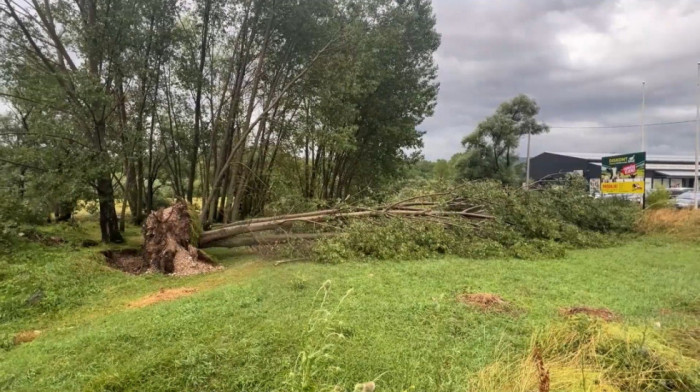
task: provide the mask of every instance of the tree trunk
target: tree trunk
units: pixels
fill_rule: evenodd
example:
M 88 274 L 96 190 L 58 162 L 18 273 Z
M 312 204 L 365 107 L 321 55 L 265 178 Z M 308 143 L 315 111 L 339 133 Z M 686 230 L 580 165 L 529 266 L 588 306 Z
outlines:
M 122 201 L 119 224 L 119 229 L 122 234 L 125 230 L 126 210 L 127 202 L 125 198 Z
M 203 17 L 202 34 L 196 89 L 195 106 L 195 120 L 193 138 L 193 144 L 190 156 L 190 164 L 188 180 L 187 195 L 188 202 L 192 203 L 193 198 L 194 186 L 198 157 L 198 153 L 200 141 L 201 127 L 201 104 L 203 79 L 204 68 L 206 59 L 209 24 L 209 19 L 212 0 L 206 0 Z
M 397 204 L 383 209 L 371 210 L 349 211 L 340 209 L 319 211 L 315 213 L 308 213 L 284 215 L 247 221 L 241 221 L 208 231 L 203 232 L 199 239 L 199 246 L 204 247 L 214 242 L 239 235 L 277 229 L 295 222 L 317 223 L 334 219 L 340 219 L 393 216 L 398 217 L 455 217 L 482 220 L 495 218 L 490 215 L 465 210 L 461 211 L 443 211 L 428 209 L 406 209 Z
M 137 225 L 140 224 L 140 204 L 138 201 L 138 191 L 136 169 L 133 162 L 130 158 L 127 163 L 126 176 L 125 193 L 128 200 L 131 216 L 132 223 Z
M 119 223 L 115 208 L 114 193 L 112 182 L 110 176 L 101 176 L 97 181 L 97 189 L 100 211 L 100 225 L 102 240 L 104 242 L 119 243 L 123 243 L 123 238 L 119 230 Z
M 144 208 L 144 197 L 145 193 L 144 186 L 144 172 L 143 157 L 139 156 L 137 161 L 136 174 L 136 210 L 132 212 L 133 221 L 136 225 L 140 225 L 143 222 L 144 216 L 143 212 Z
M 248 246 L 271 245 L 276 245 L 296 241 L 310 241 L 334 236 L 338 233 L 329 232 L 325 233 L 299 233 L 277 234 L 258 236 L 253 236 L 249 235 L 243 236 L 236 236 L 215 241 L 204 245 L 203 247 L 224 247 L 231 248 Z
M 67 221 L 71 219 L 72 215 L 73 207 L 72 203 L 63 201 L 60 201 L 55 204 L 54 213 L 54 217 L 56 222 Z

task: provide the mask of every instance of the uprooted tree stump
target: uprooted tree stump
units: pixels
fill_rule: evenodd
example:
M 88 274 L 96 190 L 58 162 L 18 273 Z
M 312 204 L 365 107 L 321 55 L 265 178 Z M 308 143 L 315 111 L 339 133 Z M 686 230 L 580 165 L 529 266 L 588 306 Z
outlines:
M 193 215 L 184 201 L 177 201 L 173 206 L 160 209 L 149 214 L 142 228 L 144 240 L 142 256 L 145 263 L 152 269 L 168 274 L 190 274 L 209 271 L 217 268 L 212 260 L 195 246 L 201 232 L 200 226 L 197 217 Z

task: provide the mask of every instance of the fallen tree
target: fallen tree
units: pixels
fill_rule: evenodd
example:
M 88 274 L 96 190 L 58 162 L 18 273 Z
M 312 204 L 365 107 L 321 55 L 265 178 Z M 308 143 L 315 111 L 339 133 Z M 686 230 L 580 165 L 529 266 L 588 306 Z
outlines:
M 147 218 L 143 226 L 144 244 L 141 253 L 144 269 L 157 270 L 164 273 L 186 273 L 190 270 L 197 271 L 215 268 L 211 259 L 198 248 L 212 247 L 235 247 L 282 244 L 292 241 L 311 241 L 336 235 L 341 225 L 334 224 L 357 219 L 380 218 L 419 219 L 436 220 L 449 224 L 456 220 L 472 221 L 493 219 L 493 216 L 483 213 L 480 206 L 470 206 L 460 200 L 456 199 L 441 203 L 430 201 L 441 194 L 416 196 L 390 205 L 376 208 L 367 208 L 357 207 L 330 209 L 252 219 L 219 226 L 211 230 L 203 232 L 199 229 L 193 212 L 184 201 L 177 201 L 173 206 L 152 212 Z M 302 227 L 300 232 L 290 230 L 294 225 Z M 324 231 L 313 230 L 320 225 Z M 312 230 L 303 228 L 310 225 Z M 258 235 L 263 232 L 273 232 Z
M 404 207 L 397 205 L 389 209 L 349 210 L 327 210 L 316 213 L 295 214 L 278 216 L 250 221 L 243 221 L 223 227 L 202 233 L 199 243 L 200 247 L 205 247 L 220 240 L 244 234 L 278 229 L 291 223 L 300 222 L 313 224 L 332 220 L 375 217 L 424 217 L 428 218 L 459 217 L 467 219 L 493 219 L 493 216 L 477 212 L 472 212 L 468 210 L 458 211 L 447 211 Z
M 255 235 L 241 235 L 218 240 L 207 243 L 206 247 L 221 247 L 230 248 L 250 246 L 256 246 L 277 245 L 295 241 L 307 241 L 314 240 L 325 237 L 330 237 L 338 234 L 334 232 L 320 232 L 318 233 L 289 233 L 277 234 Z
M 635 206 L 614 200 L 599 200 L 588 197 L 575 177 L 555 187 L 550 187 L 529 191 L 487 181 L 466 183 L 449 192 L 416 195 L 384 206 L 366 207 L 355 206 L 251 219 L 218 226 L 203 233 L 196 228 L 198 221 L 183 201 L 150 215 L 144 227 L 144 258 L 152 268 L 165 272 L 178 271 L 178 265 L 193 265 L 206 262 L 204 253 L 197 248 L 272 245 L 273 254 L 291 258 L 303 257 L 320 262 L 340 262 L 359 259 L 421 259 L 443 254 L 471 258 L 506 257 L 528 258 L 543 257 L 560 257 L 568 249 L 609 243 L 610 234 L 625 234 L 633 229 L 637 215 Z M 407 187 L 406 193 L 415 194 L 416 190 Z M 274 245 L 291 243 L 278 248 Z

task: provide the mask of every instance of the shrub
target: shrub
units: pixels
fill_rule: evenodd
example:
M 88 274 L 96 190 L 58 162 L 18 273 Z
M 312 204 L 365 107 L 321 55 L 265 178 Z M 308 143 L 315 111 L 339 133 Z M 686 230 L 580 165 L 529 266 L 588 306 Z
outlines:
M 653 209 L 658 209 L 667 208 L 671 206 L 671 195 L 669 191 L 665 187 L 661 186 L 661 187 L 655 189 L 647 196 L 646 201 L 646 208 Z
M 48 211 L 36 206 L 31 206 L 27 203 L 15 197 L 6 195 L 0 195 L 6 197 L 0 197 L 0 242 L 8 242 L 20 232 L 22 225 L 37 225 L 45 222 L 48 216 Z

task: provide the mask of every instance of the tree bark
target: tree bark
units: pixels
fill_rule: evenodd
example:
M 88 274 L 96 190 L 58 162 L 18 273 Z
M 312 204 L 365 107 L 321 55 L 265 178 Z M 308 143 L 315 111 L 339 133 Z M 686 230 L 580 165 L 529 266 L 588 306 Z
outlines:
M 110 176 L 101 176 L 97 181 L 97 192 L 99 201 L 100 213 L 100 225 L 102 241 L 108 243 L 123 243 L 123 238 L 119 230 L 119 224 L 115 206 L 113 185 Z
M 275 245 L 297 240 L 314 240 L 325 237 L 332 237 L 338 233 L 328 232 L 326 233 L 301 233 L 277 234 L 258 236 L 238 236 L 215 241 L 207 244 L 203 247 L 224 247 L 228 248 L 263 245 Z
M 209 35 L 209 19 L 212 0 L 206 0 L 204 9 L 202 31 L 202 39 L 201 43 L 197 78 L 195 104 L 195 112 L 193 140 L 193 144 L 190 156 L 190 163 L 187 192 L 187 201 L 192 204 L 197 164 L 201 130 L 201 104 L 204 67 L 206 59 L 208 35 Z
M 418 209 L 401 209 L 386 209 L 353 211 L 331 210 L 332 212 L 323 211 L 319 212 L 314 215 L 308 214 L 303 214 L 285 215 L 268 218 L 253 222 L 244 222 L 204 232 L 199 239 L 199 246 L 205 246 L 216 241 L 242 234 L 271 230 L 276 229 L 294 222 L 303 222 L 312 223 L 321 222 L 333 219 L 346 218 L 376 217 L 389 216 L 444 217 L 460 217 L 468 219 L 494 219 L 494 216 L 474 212 L 464 211 L 459 212 L 455 211 L 437 211 Z

